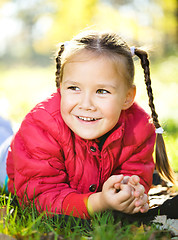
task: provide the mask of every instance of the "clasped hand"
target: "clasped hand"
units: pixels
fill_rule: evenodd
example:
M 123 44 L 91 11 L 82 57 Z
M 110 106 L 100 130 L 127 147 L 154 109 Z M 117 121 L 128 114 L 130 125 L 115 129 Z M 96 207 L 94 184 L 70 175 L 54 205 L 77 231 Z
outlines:
M 149 207 L 147 201 L 148 203 L 148 197 L 146 193 L 145 195 L 145 190 L 143 185 L 138 182 L 140 182 L 140 178 L 138 176 L 134 175 L 130 177 L 129 176 L 117 175 L 113 175 L 104 183 L 102 191 L 100 197 L 103 207 L 103 209 L 111 209 L 120 211 L 125 213 L 132 214 L 139 212 L 143 212 L 141 213 L 147 212 Z

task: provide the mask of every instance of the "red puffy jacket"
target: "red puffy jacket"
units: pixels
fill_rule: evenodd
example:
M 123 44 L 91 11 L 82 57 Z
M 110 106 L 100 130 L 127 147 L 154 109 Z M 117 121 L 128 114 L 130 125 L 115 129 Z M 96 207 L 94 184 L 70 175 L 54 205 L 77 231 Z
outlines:
M 19 199 L 23 199 L 25 192 L 31 201 L 35 198 L 35 203 L 39 211 L 47 211 L 60 214 L 64 213 L 68 215 L 73 211 L 73 216 L 89 217 L 86 206 L 87 197 L 94 192 L 101 191 L 103 183 L 113 174 L 138 175 L 147 192 L 151 186 L 154 164 L 152 156 L 155 140 L 155 130 L 153 125 L 150 121 L 149 116 L 135 103 L 127 110 L 122 112 L 118 123 L 112 131 L 105 141 L 101 151 L 100 151 L 96 140 L 84 140 L 72 132 L 64 122 L 61 116 L 60 109 L 60 93 L 58 91 L 49 98 L 36 106 L 24 119 L 19 130 L 12 141 L 7 160 L 7 171 L 9 178 L 8 188 L 10 192 L 14 193 L 14 186 Z

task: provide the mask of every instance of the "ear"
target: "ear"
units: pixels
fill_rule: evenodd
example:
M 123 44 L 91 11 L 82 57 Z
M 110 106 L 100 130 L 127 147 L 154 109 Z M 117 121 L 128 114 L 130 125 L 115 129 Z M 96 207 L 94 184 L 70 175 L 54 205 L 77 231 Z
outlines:
M 136 92 L 136 86 L 134 85 L 128 89 L 126 95 L 125 101 L 123 105 L 122 110 L 125 110 L 132 106 L 133 103 L 135 98 Z

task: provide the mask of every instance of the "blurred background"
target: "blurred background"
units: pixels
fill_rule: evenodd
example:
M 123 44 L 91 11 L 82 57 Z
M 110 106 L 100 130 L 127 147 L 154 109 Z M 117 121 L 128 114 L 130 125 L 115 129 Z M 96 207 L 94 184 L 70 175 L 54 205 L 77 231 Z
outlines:
M 167 149 L 174 170 L 178 172 L 178 76 L 178 0 L 67 0 L 0 0 L 0 115 L 8 119 L 12 122 L 15 131 L 17 130 L 20 123 L 28 112 L 34 105 L 48 96 L 55 90 L 55 55 L 58 42 L 67 41 L 84 29 L 110 30 L 116 31 L 130 46 L 135 45 L 148 50 L 150 58 L 151 76 L 156 108 L 161 123 L 165 131 L 164 136 L 166 141 Z M 137 94 L 136 99 L 145 110 L 150 114 L 143 73 L 139 61 L 135 58 L 135 65 L 136 69 L 135 80 L 137 87 Z

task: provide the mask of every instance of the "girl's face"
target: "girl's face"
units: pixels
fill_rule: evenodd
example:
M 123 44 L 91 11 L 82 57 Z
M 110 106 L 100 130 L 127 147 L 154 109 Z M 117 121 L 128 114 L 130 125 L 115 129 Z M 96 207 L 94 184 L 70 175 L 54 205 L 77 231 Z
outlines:
M 90 140 L 99 138 L 112 129 L 118 121 L 121 111 L 127 109 L 132 105 L 135 95 L 135 87 L 128 88 L 123 78 L 123 69 L 120 69 L 120 73 L 116 68 L 116 64 L 111 61 L 108 57 L 97 56 L 88 57 L 89 52 L 85 51 L 74 57 L 73 57 L 71 61 L 66 63 L 63 70 L 63 77 L 60 85 L 61 97 L 61 112 L 63 119 L 71 130 L 82 138 Z

